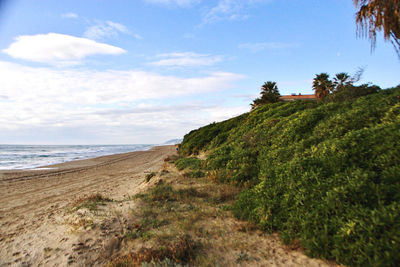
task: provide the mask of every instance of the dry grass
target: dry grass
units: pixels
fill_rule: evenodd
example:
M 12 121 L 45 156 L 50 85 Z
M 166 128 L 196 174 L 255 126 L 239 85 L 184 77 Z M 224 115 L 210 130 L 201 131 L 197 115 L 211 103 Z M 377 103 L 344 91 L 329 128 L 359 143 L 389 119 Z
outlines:
M 237 221 L 230 213 L 230 208 L 239 194 L 239 189 L 233 185 L 217 184 L 207 177 L 195 178 L 188 176 L 184 176 L 184 172 L 180 172 L 170 164 L 165 163 L 162 170 L 168 170 L 162 180 L 147 191 L 137 195 L 134 199 L 136 206 L 135 210 L 131 210 L 131 220 L 124 233 L 122 253 L 109 262 L 109 266 L 250 266 L 271 266 L 285 258 L 282 263 L 286 261 L 287 255 L 293 251 L 281 245 L 280 240 L 276 236 L 268 237 L 255 226 L 251 224 Z M 307 262 L 300 262 L 299 265 L 308 266 Z M 296 266 L 291 264 L 281 266 Z
M 142 266 L 143 263 L 148 262 L 160 262 L 166 259 L 170 259 L 174 263 L 187 263 L 191 261 L 194 257 L 197 246 L 196 242 L 188 235 L 181 235 L 171 242 L 167 244 L 162 245 L 157 248 L 150 248 L 142 247 L 136 252 L 129 253 L 119 257 L 110 262 L 108 266 Z
M 177 155 L 171 155 L 167 156 L 164 160 L 164 162 L 173 163 L 178 159 L 179 159 L 179 156 Z
M 220 208 L 224 205 L 230 204 L 238 192 L 233 186 L 212 184 L 207 178 L 196 178 L 186 177 L 170 168 L 164 182 L 156 184 L 146 192 L 137 195 L 135 200 L 139 202 L 140 209 L 131 211 L 132 221 L 124 236 L 126 249 L 131 251 L 110 262 L 110 266 L 140 266 L 141 263 L 150 261 L 159 262 L 165 259 L 169 259 L 176 263 L 182 263 L 191 265 L 214 266 L 215 259 L 204 258 L 203 238 L 217 238 L 222 234 L 227 234 L 222 231 L 215 231 L 214 227 L 208 223 L 218 217 L 224 218 L 228 212 Z M 170 180 L 168 178 L 173 176 L 180 176 L 178 180 L 174 179 Z M 164 166 L 165 171 L 168 166 Z

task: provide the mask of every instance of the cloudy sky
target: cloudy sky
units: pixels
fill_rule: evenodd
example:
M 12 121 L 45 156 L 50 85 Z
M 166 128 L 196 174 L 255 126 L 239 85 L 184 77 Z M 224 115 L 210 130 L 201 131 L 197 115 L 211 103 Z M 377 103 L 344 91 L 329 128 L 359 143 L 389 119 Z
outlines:
M 361 83 L 371 82 L 385 88 L 400 84 L 400 63 L 390 43 L 384 43 L 379 35 L 376 50 L 371 54 L 368 40 L 357 38 L 354 17 L 355 10 L 351 0 L 322 1 L 318 0 L 138 0 L 131 1 L 111 0 L 60 1 L 48 0 L 13 0 L 0 2 L 0 144 L 117 144 L 160 143 L 173 138 L 180 138 L 189 131 L 214 121 L 220 121 L 248 111 L 252 100 L 259 94 L 260 86 L 266 81 L 277 81 L 281 94 L 300 93 L 312 93 L 311 82 L 316 73 L 327 72 L 332 75 L 342 71 L 353 73 L 360 67 L 366 68 Z

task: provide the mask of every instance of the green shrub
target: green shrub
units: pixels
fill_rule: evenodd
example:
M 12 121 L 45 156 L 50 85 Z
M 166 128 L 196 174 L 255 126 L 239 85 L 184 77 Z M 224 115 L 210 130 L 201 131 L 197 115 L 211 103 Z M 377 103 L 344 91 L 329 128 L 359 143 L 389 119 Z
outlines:
M 175 163 L 175 164 L 179 170 L 188 169 L 194 170 L 198 170 L 200 169 L 202 165 L 202 161 L 200 159 L 192 157 L 187 157 L 189 158 L 179 158 Z
M 144 198 L 149 200 L 152 201 L 162 201 L 160 202 L 167 201 L 172 201 L 176 200 L 175 192 L 170 184 L 161 184 L 150 190 L 150 192 L 146 195 L 144 195 Z
M 338 102 L 350 100 L 354 99 L 371 94 L 377 93 L 381 90 L 380 87 L 374 85 L 364 84 L 363 85 L 357 86 L 351 85 L 347 85 L 342 88 L 338 91 L 325 97 L 324 101 L 329 102 Z
M 189 154 L 199 150 L 208 150 L 209 156 L 204 164 L 215 181 L 237 184 L 245 188 L 231 209 L 238 218 L 250 220 L 269 232 L 279 232 L 285 242 L 300 240 L 309 255 L 335 260 L 339 263 L 356 266 L 400 266 L 400 162 L 400 86 L 387 90 L 366 86 L 361 86 L 337 93 L 336 97 L 321 103 L 306 101 L 283 102 L 259 107 L 251 112 L 224 122 L 206 126 L 185 136 L 182 145 Z M 195 146 L 197 140 L 201 140 L 201 146 Z M 215 133 L 213 138 L 209 133 L 211 129 Z
M 209 125 L 194 131 L 192 131 L 185 136 L 186 141 L 180 145 L 179 153 L 184 156 L 187 156 L 193 154 L 197 154 L 211 144 L 214 146 L 217 146 L 223 143 L 227 140 L 229 130 L 235 128 L 247 117 L 247 113 L 242 115 L 237 117 L 220 123 L 213 123 Z

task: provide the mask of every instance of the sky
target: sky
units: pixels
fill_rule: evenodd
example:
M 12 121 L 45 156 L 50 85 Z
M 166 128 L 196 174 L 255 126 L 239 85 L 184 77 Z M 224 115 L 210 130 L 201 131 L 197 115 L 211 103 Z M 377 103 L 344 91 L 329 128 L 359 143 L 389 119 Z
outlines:
M 267 81 L 276 81 L 281 95 L 295 93 L 312 94 L 311 81 L 317 73 L 326 72 L 332 76 L 340 72 L 355 73 L 360 67 L 365 69 L 360 83 L 374 83 L 385 89 L 400 84 L 400 61 L 391 45 L 378 35 L 377 48 L 372 52 L 368 39 L 357 38 L 354 17 L 356 10 L 351 0 L 322 1 L 318 0 L 89 0 L 82 1 L 26 0 L 0 1 L 0 144 L 160 144 L 170 139 L 181 138 L 190 131 L 212 122 L 224 120 L 249 111 L 251 102 L 259 95 L 261 85 Z

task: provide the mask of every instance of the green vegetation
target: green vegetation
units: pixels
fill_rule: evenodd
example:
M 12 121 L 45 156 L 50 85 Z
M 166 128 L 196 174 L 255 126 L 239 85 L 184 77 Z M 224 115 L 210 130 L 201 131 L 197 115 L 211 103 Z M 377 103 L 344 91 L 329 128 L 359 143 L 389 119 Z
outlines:
M 185 169 L 198 170 L 201 168 L 202 162 L 200 159 L 194 157 L 191 157 L 187 158 L 182 158 L 178 159 L 175 163 L 178 169 L 181 170 Z
M 309 255 L 335 260 L 339 263 L 356 266 L 400 266 L 400 168 L 400 87 L 379 91 L 379 87 L 366 85 L 354 86 L 346 84 L 336 93 L 328 95 L 322 102 L 306 101 L 281 102 L 261 106 L 251 112 L 220 123 L 214 123 L 191 132 L 185 136 L 180 149 L 181 156 L 188 156 L 205 150 L 208 157 L 204 165 L 208 170 L 209 178 L 221 182 L 235 184 L 244 189 L 233 207 L 234 214 L 239 218 L 254 222 L 268 232 L 279 232 L 284 242 L 300 242 Z
M 313 84 L 312 87 L 315 92 L 315 95 L 318 100 L 326 100 L 327 96 L 331 101 L 341 101 L 353 99 L 370 94 L 378 92 L 381 89 L 377 86 L 371 86 L 368 84 L 364 84 L 360 86 L 354 86 L 353 84 L 359 81 L 364 71 L 364 68 L 359 68 L 355 74 L 351 76 L 347 73 L 343 72 L 336 74 L 332 82 L 329 78 L 329 74 L 325 73 L 316 74 L 316 76 L 313 80 Z
M 245 113 L 244 115 L 237 117 L 233 120 L 229 120 L 222 122 L 218 123 L 213 123 L 207 126 L 190 132 L 185 136 L 186 138 L 184 145 L 181 145 L 179 150 L 182 155 L 197 154 L 206 147 L 215 147 L 220 145 L 226 142 L 228 137 L 229 131 L 237 127 L 247 116 Z
M 315 93 L 317 99 L 322 99 L 326 97 L 333 89 L 333 85 L 332 81 L 329 80 L 329 75 L 326 73 L 320 73 L 322 74 L 317 74 L 313 81 L 313 85 L 312 86 Z
M 205 176 L 205 172 L 201 170 L 204 163 L 203 161 L 197 158 L 193 157 L 184 157 L 180 158 L 174 162 L 178 170 L 186 170 L 184 169 L 190 170 L 184 174 L 185 177 L 194 178 L 201 178 Z

